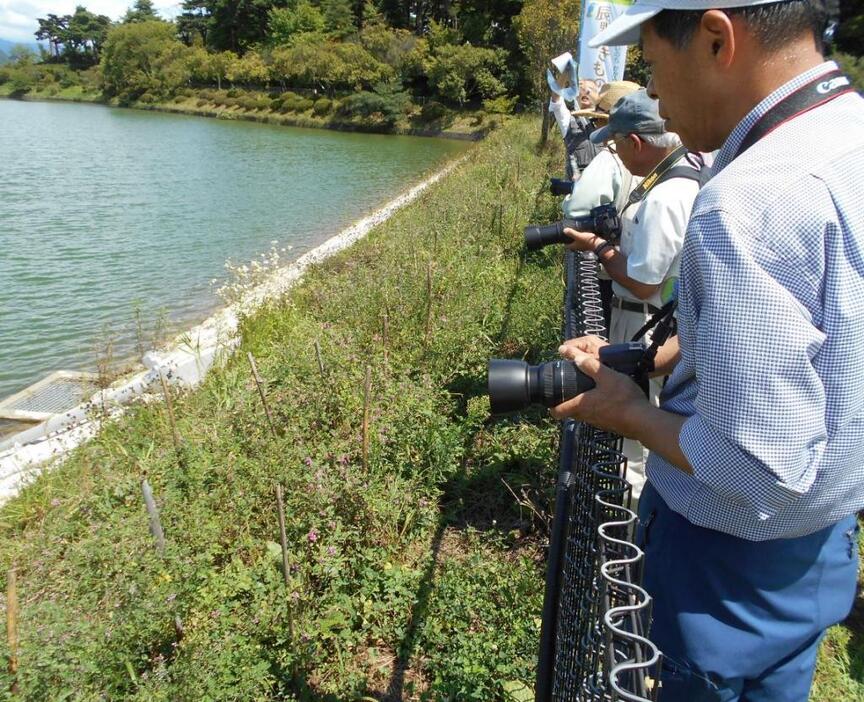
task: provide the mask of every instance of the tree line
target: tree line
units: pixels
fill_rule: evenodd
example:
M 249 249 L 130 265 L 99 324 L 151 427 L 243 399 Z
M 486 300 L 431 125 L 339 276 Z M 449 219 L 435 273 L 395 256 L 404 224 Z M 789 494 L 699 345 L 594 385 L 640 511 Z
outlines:
M 48 44 L 41 63 L 65 65 L 78 70 L 91 68 L 97 72 L 104 95 L 132 102 L 146 95 L 153 100 L 168 99 L 182 89 L 239 86 L 274 92 L 298 89 L 329 97 L 367 91 L 393 106 L 435 100 L 453 106 L 486 104 L 496 111 L 509 111 L 518 101 L 542 104 L 546 96 L 544 73 L 549 57 L 575 46 L 579 28 L 580 0 L 268 0 L 183 0 L 181 14 L 171 22 L 158 17 L 151 0 L 137 0 L 117 22 L 79 5 L 70 15 L 49 14 L 39 20 L 36 38 Z M 838 48 L 852 55 L 841 57 L 853 77 L 864 76 L 864 62 L 856 58 L 864 46 L 864 11 L 852 0 L 841 2 L 842 20 L 837 36 Z M 645 80 L 635 50 L 630 76 Z

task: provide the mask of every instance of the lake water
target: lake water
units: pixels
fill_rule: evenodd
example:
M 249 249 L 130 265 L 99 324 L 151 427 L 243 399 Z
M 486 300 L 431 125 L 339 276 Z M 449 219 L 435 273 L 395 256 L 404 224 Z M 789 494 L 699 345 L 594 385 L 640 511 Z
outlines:
M 396 195 L 447 158 L 468 148 L 464 143 L 438 139 L 352 134 L 106 108 L 101 106 L 0 100 L 0 399 L 57 369 L 94 370 L 98 350 L 113 339 L 115 358 L 132 356 L 137 345 L 135 309 L 140 308 L 145 340 L 158 330 L 160 316 L 166 316 L 171 330 L 193 325 L 220 303 L 211 279 L 226 279 L 225 261 L 245 262 L 270 249 L 274 239 L 295 259 Z

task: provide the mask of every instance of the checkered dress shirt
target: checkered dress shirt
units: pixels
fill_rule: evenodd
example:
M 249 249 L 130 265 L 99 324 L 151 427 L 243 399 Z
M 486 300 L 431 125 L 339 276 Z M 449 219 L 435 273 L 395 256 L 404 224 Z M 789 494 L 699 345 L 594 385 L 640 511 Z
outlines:
M 687 417 L 678 440 L 694 471 L 691 477 L 653 453 L 647 464 L 648 477 L 669 506 L 693 523 L 750 540 L 796 537 L 824 528 L 864 507 L 864 100 L 857 94 L 846 94 L 784 123 L 738 157 L 734 155 L 748 131 L 771 107 L 813 78 L 837 67 L 831 61 L 800 75 L 764 99 L 739 123 L 717 156 L 714 177 L 696 198 L 682 253 L 678 318 L 681 358 L 660 399 L 664 409 Z

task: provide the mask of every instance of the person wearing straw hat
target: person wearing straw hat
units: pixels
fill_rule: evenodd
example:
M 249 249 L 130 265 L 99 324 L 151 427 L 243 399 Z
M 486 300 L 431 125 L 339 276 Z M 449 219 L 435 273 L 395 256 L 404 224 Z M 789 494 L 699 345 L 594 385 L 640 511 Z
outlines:
M 846 617 L 854 599 L 858 566 L 857 514 L 864 506 L 864 215 L 860 189 L 864 176 L 864 101 L 834 63 L 823 59 L 823 31 L 828 23 L 823 0 L 638 0 L 591 43 L 612 46 L 641 40 L 643 55 L 653 72 L 648 92 L 659 97 L 661 115 L 689 148 L 702 151 L 718 150 L 712 179 L 696 198 L 682 251 L 678 300 L 678 338 L 659 350 L 658 371 L 673 370 L 656 408 L 629 378 L 599 364 L 596 339 L 585 339 L 567 353 L 597 387 L 552 410 L 555 417 L 571 416 L 642 441 L 650 450 L 636 539 L 645 551 L 643 584 L 653 600 L 651 638 L 664 653 L 660 698 L 665 702 L 709 700 L 775 702 L 807 701 L 819 645 L 826 628 Z
M 577 218 L 587 215 L 593 207 L 603 204 L 614 203 L 619 211 L 623 210 L 630 192 L 641 180 L 634 178 L 615 153 L 604 144 L 600 144 L 597 154 L 585 170 L 582 178 L 562 203 L 562 212 L 565 218 Z M 604 125 L 608 119 L 611 108 L 622 97 L 641 88 L 638 84 L 628 81 L 615 81 L 604 84 L 600 90 L 596 105 L 574 111 L 573 115 L 592 120 L 592 130 Z

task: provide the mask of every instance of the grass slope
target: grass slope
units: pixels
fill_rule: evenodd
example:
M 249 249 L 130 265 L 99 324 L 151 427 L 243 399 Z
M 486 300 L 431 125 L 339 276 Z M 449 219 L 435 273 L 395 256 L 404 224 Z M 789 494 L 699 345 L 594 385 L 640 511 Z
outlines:
M 464 165 L 353 248 L 313 270 L 289 296 L 243 323 L 244 347 L 196 391 L 177 398 L 175 410 L 183 448 L 175 454 L 166 410 L 157 403 L 136 409 L 0 510 L 0 567 L 17 567 L 21 611 L 19 695 L 24 700 L 497 700 L 533 680 L 543 585 L 543 518 L 516 504 L 508 489 L 527 496 L 546 513 L 555 465 L 555 426 L 541 413 L 492 422 L 483 392 L 486 359 L 491 355 L 525 356 L 534 362 L 557 345 L 562 285 L 558 251 L 523 260 L 519 230 L 526 221 L 553 215 L 555 204 L 543 191 L 545 176 L 559 167 L 559 154 L 537 155 L 532 147 L 536 123 L 516 120 L 471 150 Z M 831 630 L 821 653 L 812 701 L 864 700 L 864 605 L 844 624 Z M 146 476 L 155 489 L 168 542 L 164 557 L 154 551 L 139 483 Z M 279 435 L 271 436 L 244 357 L 249 350 L 257 357 Z M 282 579 L 275 491 L 276 482 L 284 486 L 290 567 L 287 588 Z M 364 468 L 362 436 L 365 368 L 371 376 L 368 462 Z M 0 698 L 9 700 L 10 675 L 0 670 Z M 322 350 L 323 377 L 313 349 L 317 340 Z
M 289 296 L 243 323 L 244 347 L 196 391 L 177 398 L 175 410 L 183 449 L 175 454 L 166 411 L 160 403 L 138 407 L 0 511 L 0 565 L 18 569 L 21 700 L 203 700 L 500 699 L 504 685 L 533 679 L 542 595 L 542 558 L 532 514 L 518 506 L 506 487 L 542 498 L 554 478 L 555 430 L 543 414 L 490 422 L 484 390 L 486 360 L 491 354 L 525 355 L 533 359 L 555 345 L 560 324 L 561 274 L 556 251 L 527 263 L 522 259 L 520 227 L 555 207 L 544 191 L 548 156 L 534 153 L 535 122 L 518 120 L 473 150 L 455 172 L 350 250 L 313 270 Z M 154 486 L 168 543 L 163 557 L 155 552 L 139 487 L 144 476 Z M 284 486 L 290 569 L 287 588 L 282 581 L 274 485 Z M 279 435 L 271 436 L 244 356 L 250 350 L 257 357 Z M 361 438 L 366 367 L 371 375 L 369 464 L 363 465 Z M 325 373 L 320 373 L 313 347 L 319 341 Z M 4 670 L 0 690 L 12 683 Z

